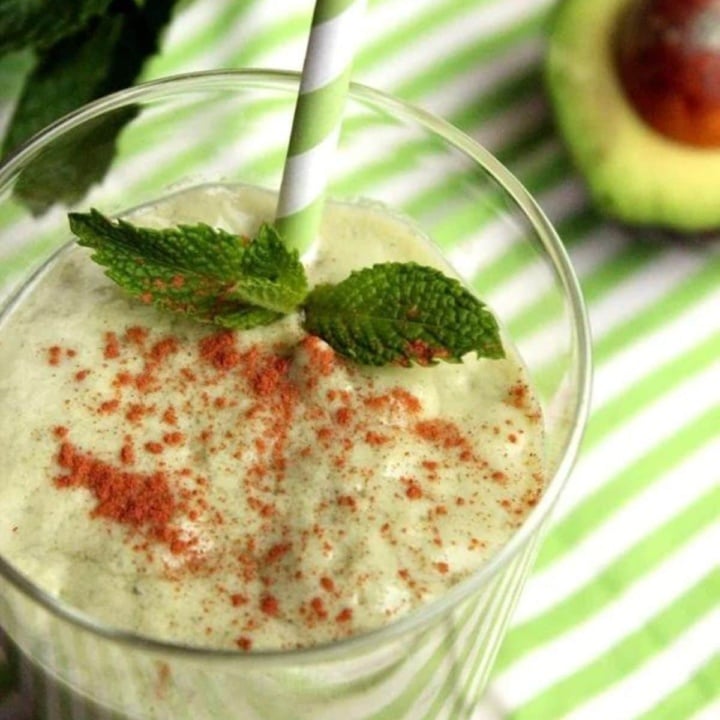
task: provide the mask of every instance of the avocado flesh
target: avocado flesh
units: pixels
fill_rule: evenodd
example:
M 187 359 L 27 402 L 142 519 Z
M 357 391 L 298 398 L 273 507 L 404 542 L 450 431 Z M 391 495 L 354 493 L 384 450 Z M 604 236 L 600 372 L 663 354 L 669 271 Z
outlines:
M 661 227 L 684 232 L 708 231 L 720 227 L 720 149 L 696 148 L 664 137 L 644 122 L 629 103 L 617 75 L 612 48 L 620 15 L 633 0 L 564 0 L 554 13 L 546 65 L 546 79 L 557 122 L 575 163 L 585 178 L 594 202 L 606 214 L 628 223 Z

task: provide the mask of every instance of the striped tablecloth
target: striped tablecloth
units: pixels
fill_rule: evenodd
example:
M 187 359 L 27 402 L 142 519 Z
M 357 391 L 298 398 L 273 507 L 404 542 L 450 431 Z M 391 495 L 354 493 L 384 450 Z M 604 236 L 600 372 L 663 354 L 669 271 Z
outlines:
M 546 21 L 554 3 L 545 0 L 370 0 L 353 78 L 391 92 L 447 118 L 495 153 L 534 193 L 564 239 L 580 277 L 590 309 L 596 367 L 593 409 L 582 454 L 519 606 L 477 720 L 707 720 L 720 717 L 720 281 L 720 246 L 716 240 L 674 245 L 606 223 L 593 210 L 553 128 L 543 91 L 542 66 Z M 312 0 L 190 0 L 177 12 L 160 54 L 146 67 L 145 78 L 202 69 L 249 67 L 300 68 L 310 19 Z M 0 122 L 6 120 L 17 84 L 13 79 L 23 60 L 12 58 L 0 64 Z M 19 704 L 0 663 L 0 718 L 19 717 Z

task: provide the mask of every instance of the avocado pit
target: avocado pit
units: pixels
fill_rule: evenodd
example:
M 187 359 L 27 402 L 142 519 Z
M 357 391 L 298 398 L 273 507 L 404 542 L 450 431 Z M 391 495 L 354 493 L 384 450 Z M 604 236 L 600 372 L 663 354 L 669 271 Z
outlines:
M 680 143 L 698 147 L 720 148 L 720 0 L 637 0 L 630 3 L 620 15 L 613 49 L 617 75 L 632 107 L 644 121 L 664 136 Z

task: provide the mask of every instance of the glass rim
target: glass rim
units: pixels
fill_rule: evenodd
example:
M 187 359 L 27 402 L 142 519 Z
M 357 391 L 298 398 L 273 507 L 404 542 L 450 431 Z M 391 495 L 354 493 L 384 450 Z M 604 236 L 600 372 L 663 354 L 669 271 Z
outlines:
M 590 330 L 586 307 L 578 280 L 566 250 L 552 225 L 538 204 L 515 176 L 485 148 L 447 121 L 417 106 L 369 86 L 352 82 L 349 96 L 412 121 L 462 152 L 481 167 L 515 203 L 537 235 L 551 263 L 570 307 L 577 351 L 577 397 L 570 420 L 571 430 L 561 453 L 561 459 L 538 503 L 507 543 L 476 571 L 452 587 L 441 596 L 378 628 L 340 640 L 292 650 L 261 650 L 245 653 L 234 649 L 210 648 L 156 639 L 149 636 L 112 627 L 49 595 L 0 555 L 0 576 L 31 600 L 37 602 L 57 618 L 105 639 L 140 650 L 192 660 L 231 662 L 248 666 L 285 666 L 330 661 L 348 651 L 358 651 L 401 638 L 414 630 L 420 630 L 490 582 L 516 557 L 551 511 L 568 478 L 580 447 L 589 411 L 592 375 Z M 104 112 L 111 111 L 138 101 L 160 98 L 165 90 L 180 91 L 229 83 L 298 91 L 300 72 L 258 68 L 237 70 L 205 71 L 174 75 L 142 83 L 100 98 L 64 116 L 29 138 L 0 163 L 0 189 L 4 186 L 34 153 L 67 131 Z

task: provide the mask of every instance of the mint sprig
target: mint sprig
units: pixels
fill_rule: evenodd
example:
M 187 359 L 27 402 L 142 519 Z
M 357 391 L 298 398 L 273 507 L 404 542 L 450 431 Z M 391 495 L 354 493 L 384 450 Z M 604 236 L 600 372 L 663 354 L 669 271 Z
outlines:
M 71 231 L 77 236 L 79 244 L 94 249 L 92 258 L 105 268 L 106 274 L 133 296 L 154 306 L 228 328 L 243 329 L 269 324 L 292 312 L 301 313 L 304 330 L 325 340 L 338 353 L 362 365 L 430 365 L 438 361 L 459 362 L 469 352 L 488 359 L 504 357 L 498 325 L 489 309 L 460 283 L 437 270 L 414 263 L 382 263 L 353 273 L 338 284 L 322 284 L 309 291 L 306 274 L 296 251 L 289 250 L 273 227 L 264 224 L 254 239 L 244 238 L 201 224 L 160 230 L 138 227 L 122 220 L 112 221 L 94 210 L 86 214 L 73 213 L 69 216 Z
M 69 214 L 70 227 L 80 245 L 94 249 L 92 259 L 105 268 L 107 276 L 139 300 L 198 320 L 231 328 L 246 329 L 270 323 L 293 311 L 307 294 L 307 279 L 297 253 L 287 249 L 273 229 L 263 226 L 254 241 L 202 224 L 160 230 L 138 227 L 121 220 L 111 221 L 96 210 L 90 212 Z
M 497 324 L 491 312 L 457 280 L 446 276 L 438 270 L 411 262 L 380 264 L 354 272 L 337 285 L 326 284 L 317 286 L 305 301 L 305 325 L 307 331 L 320 337 L 351 359 L 365 365 L 406 364 L 431 364 L 439 360 L 458 363 L 469 351 L 488 358 L 504 357 Z

